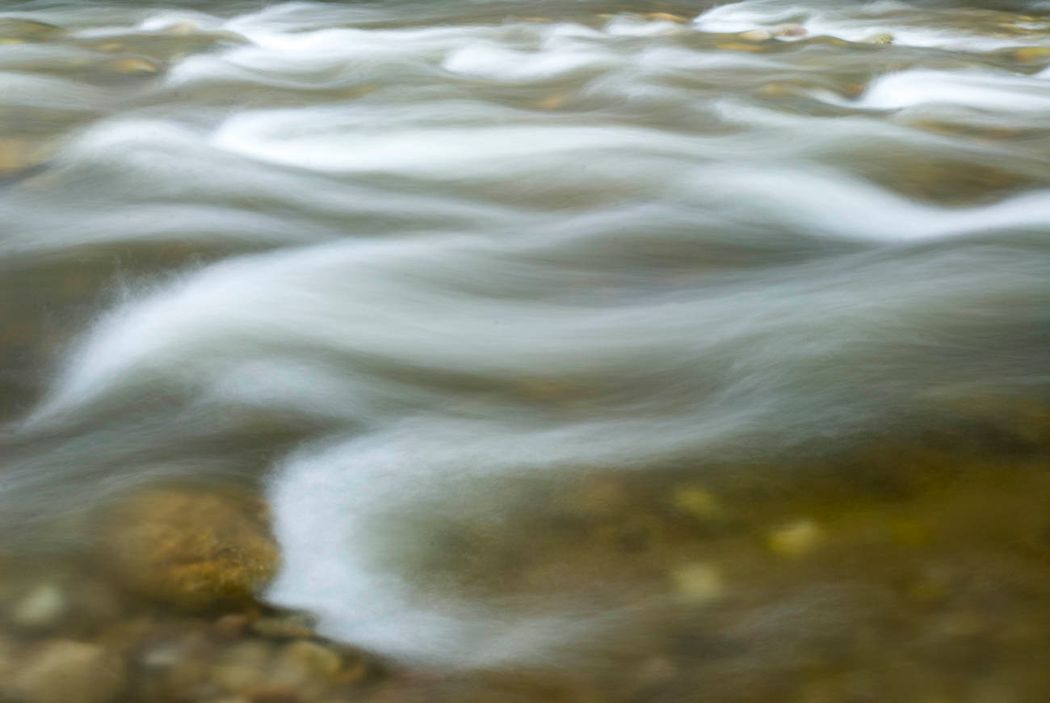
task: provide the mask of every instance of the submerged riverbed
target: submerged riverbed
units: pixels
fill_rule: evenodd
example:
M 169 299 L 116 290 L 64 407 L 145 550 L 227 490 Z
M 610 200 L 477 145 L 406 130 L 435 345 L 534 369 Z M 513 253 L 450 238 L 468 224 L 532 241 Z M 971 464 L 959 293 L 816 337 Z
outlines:
M 1044 703 L 1050 689 L 1050 237 L 1050 4 L 880 1 L 600 2 L 119 3 L 30 0 L 0 7 L 0 699 L 25 703 L 439 701 L 604 701 Z

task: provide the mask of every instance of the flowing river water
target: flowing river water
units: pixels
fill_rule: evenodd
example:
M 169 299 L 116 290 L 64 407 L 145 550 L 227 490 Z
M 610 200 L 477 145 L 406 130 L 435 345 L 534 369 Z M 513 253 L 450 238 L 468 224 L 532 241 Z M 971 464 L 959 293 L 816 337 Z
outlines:
M 363 649 L 386 663 L 390 682 L 329 701 L 600 701 L 1042 703 L 1050 694 L 1050 2 L 747 0 L 742 2 L 482 1 L 104 3 L 75 0 L 7 0 L 0 5 L 0 545 L 10 564 L 0 574 L 47 579 L 84 559 L 97 570 L 95 521 L 137 490 L 157 484 L 254 491 L 265 497 L 282 564 L 260 597 L 267 606 L 309 613 L 326 640 Z M 0 590 L 0 660 L 21 661 L 56 636 L 107 643 L 112 622 L 33 628 L 17 585 Z M 311 693 L 243 693 L 216 683 L 147 693 L 145 664 L 131 664 L 126 683 L 93 701 L 322 702 Z M 28 684 L 0 698 L 52 703 Z

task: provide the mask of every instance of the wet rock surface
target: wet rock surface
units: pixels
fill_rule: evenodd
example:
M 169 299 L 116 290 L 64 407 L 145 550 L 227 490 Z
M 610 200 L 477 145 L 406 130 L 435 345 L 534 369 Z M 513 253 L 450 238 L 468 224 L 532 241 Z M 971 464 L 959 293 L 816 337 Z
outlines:
M 135 495 L 107 516 L 101 548 L 120 583 L 143 597 L 186 610 L 212 610 L 252 602 L 256 592 L 272 578 L 278 566 L 278 549 L 269 533 L 262 503 L 242 495 L 177 489 L 158 489 Z

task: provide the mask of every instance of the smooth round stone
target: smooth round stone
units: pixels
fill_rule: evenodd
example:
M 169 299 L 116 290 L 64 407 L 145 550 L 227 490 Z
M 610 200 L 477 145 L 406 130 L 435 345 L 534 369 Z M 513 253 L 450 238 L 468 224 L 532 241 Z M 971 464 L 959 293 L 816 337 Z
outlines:
M 278 564 L 278 549 L 267 527 L 262 504 L 247 497 L 226 493 L 176 489 L 157 489 L 136 495 L 116 510 L 106 525 L 102 548 L 121 584 L 144 597 L 187 610 L 206 610 L 241 605 L 254 601 L 254 596 L 275 574 Z
M 152 60 L 140 57 L 125 57 L 110 62 L 106 65 L 110 70 L 124 75 L 141 76 L 149 76 L 159 74 L 163 68 L 161 64 Z

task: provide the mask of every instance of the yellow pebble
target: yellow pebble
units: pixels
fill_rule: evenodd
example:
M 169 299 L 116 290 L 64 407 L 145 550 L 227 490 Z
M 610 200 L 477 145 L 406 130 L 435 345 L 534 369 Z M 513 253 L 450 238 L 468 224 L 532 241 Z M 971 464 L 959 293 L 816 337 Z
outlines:
M 865 39 L 864 43 L 876 45 L 889 45 L 893 43 L 894 38 L 892 34 L 886 33 L 879 33 Z
M 724 583 L 720 571 L 715 567 L 707 563 L 699 562 L 691 562 L 679 566 L 672 571 L 671 576 L 676 592 L 685 599 L 694 602 L 704 602 L 716 599 L 724 593 Z
M 794 95 L 797 91 L 787 84 L 783 83 L 767 83 L 758 89 L 759 94 L 765 97 L 779 98 Z
M 867 86 L 862 83 L 852 83 L 842 86 L 842 92 L 846 97 L 858 97 L 864 92 Z
M 551 110 L 559 108 L 567 102 L 569 95 L 567 94 L 557 94 L 546 97 L 537 103 L 537 107 L 542 109 Z
M 109 65 L 115 70 L 120 73 L 127 74 L 155 74 L 159 72 L 159 67 L 154 63 L 144 59 L 132 57 L 128 57 L 114 61 Z
M 767 539 L 768 546 L 776 554 L 786 557 L 800 557 L 812 552 L 822 539 L 823 533 L 820 527 L 810 519 L 802 519 L 782 526 L 770 532 Z
M 674 505 L 681 511 L 694 517 L 705 518 L 716 517 L 722 513 L 722 509 L 717 499 L 711 492 L 699 487 L 686 487 L 676 491 L 673 497 Z
M 1042 60 L 1050 57 L 1050 47 L 1026 47 L 1015 50 L 1013 53 L 1015 59 L 1022 62 L 1033 62 Z

